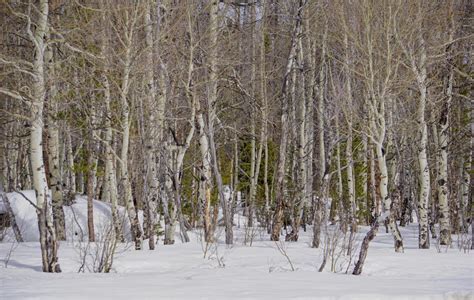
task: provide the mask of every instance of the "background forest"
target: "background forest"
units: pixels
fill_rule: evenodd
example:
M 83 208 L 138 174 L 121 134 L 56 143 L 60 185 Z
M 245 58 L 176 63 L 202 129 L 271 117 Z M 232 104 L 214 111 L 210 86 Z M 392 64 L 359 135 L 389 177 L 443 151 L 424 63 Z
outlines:
M 354 274 L 361 274 L 369 243 L 384 226 L 393 236 L 394 251 L 404 252 L 404 238 L 399 228 L 417 223 L 419 248 L 426 249 L 433 245 L 453 245 L 453 236 L 466 235 L 472 250 L 474 118 L 472 94 L 473 74 L 472 62 L 473 16 L 472 1 L 344 0 L 241 0 L 140 0 L 67 1 L 57 0 L 1 0 L 0 7 L 0 191 L 14 231 L 15 218 L 6 193 L 36 190 L 31 204 L 37 213 L 43 272 L 60 272 L 59 241 L 66 240 L 65 208 L 73 204 L 77 195 L 87 196 L 86 239 L 93 243 L 100 235 L 93 219 L 95 199 L 108 204 L 111 210 L 111 239 L 117 242 L 132 240 L 136 249 L 154 249 L 160 239 L 165 245 L 190 241 L 189 232 L 200 228 L 204 244 L 217 241 L 219 228 L 224 228 L 225 244 L 234 244 L 235 215 L 247 216 L 245 228 L 264 228 L 267 240 L 298 241 L 302 231 L 312 231 L 311 248 L 326 247 L 329 230 L 344 233 L 347 256 L 354 250 L 354 239 L 361 226 L 370 226 L 355 261 Z M 17 240 L 22 240 L 20 230 L 15 231 Z

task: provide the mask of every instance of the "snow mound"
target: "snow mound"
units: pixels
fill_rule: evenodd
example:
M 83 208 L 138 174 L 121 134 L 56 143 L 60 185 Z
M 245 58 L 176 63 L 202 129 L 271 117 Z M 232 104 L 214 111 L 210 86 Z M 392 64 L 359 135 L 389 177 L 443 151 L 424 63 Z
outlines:
M 35 193 L 32 189 L 19 193 L 15 192 L 6 194 L 9 200 L 17 223 L 23 238 L 25 242 L 37 242 L 39 239 L 39 233 L 37 223 L 37 215 L 35 209 L 25 198 L 26 197 L 35 204 Z M 68 241 L 81 239 L 88 240 L 87 219 L 87 197 L 80 195 L 76 195 L 75 199 L 72 205 L 63 207 L 65 216 L 66 230 L 66 237 Z M 96 239 L 111 223 L 111 205 L 97 200 L 93 200 L 94 224 Z M 125 208 L 119 206 L 118 209 L 120 217 L 122 220 L 123 228 L 125 237 L 129 237 L 129 223 Z M 8 233 L 7 238 L 12 239 L 14 235 Z M 49 196 L 47 201 L 50 202 Z

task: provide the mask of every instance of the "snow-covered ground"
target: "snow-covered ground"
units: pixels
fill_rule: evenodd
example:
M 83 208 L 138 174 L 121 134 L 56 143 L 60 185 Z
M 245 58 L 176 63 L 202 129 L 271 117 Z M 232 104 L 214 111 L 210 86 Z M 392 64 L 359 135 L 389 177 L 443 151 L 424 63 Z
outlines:
M 244 245 L 245 227 L 235 228 L 236 243 L 230 248 L 223 244 L 223 231 L 219 243 L 211 245 L 205 259 L 199 232 L 190 232 L 191 242 L 184 244 L 179 241 L 179 234 L 175 245 L 163 246 L 161 242 L 155 251 L 134 251 L 130 244 L 121 244 L 116 255 L 112 272 L 107 274 L 89 273 L 77 273 L 80 266 L 80 245 L 73 240 L 77 233 L 72 224 L 83 226 L 85 232 L 86 204 L 85 199 L 79 198 L 72 208 L 65 209 L 68 220 L 68 241 L 61 243 L 59 251 L 60 264 L 63 272 L 59 274 L 42 274 L 39 244 L 35 242 L 37 227 L 34 213 L 24 199 L 10 194 L 14 211 L 19 215 L 19 222 L 27 242 L 15 245 L 7 241 L 11 237 L 7 236 L 0 244 L 0 299 L 474 299 L 474 253 L 464 253 L 455 246 L 457 237 L 451 249 L 439 248 L 434 245 L 428 250 L 417 250 L 417 225 L 401 228 L 405 244 L 405 253 L 394 253 L 392 237 L 381 228 L 377 237 L 371 244 L 363 274 L 359 276 L 345 274 L 349 257 L 341 257 L 335 265 L 336 273 L 330 272 L 331 262 L 327 264 L 325 271 L 317 272 L 323 258 L 321 249 L 310 248 L 311 228 L 302 233 L 298 243 L 281 243 L 295 269 L 291 270 L 290 264 L 274 242 L 269 241 L 267 233 L 259 230 L 255 231 L 252 245 Z M 110 215 L 109 205 L 95 201 L 96 223 L 100 228 Z M 361 228 L 358 237 L 358 245 L 368 228 Z M 7 267 L 4 262 L 14 245 Z M 70 219 L 74 210 L 75 220 Z M 350 270 L 354 267 L 351 261 Z

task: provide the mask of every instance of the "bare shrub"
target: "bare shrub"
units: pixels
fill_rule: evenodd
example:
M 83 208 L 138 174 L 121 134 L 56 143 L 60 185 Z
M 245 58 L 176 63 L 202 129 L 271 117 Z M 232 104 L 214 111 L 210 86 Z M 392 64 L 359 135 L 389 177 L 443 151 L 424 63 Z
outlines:
M 356 239 L 356 234 L 352 235 L 352 240 L 350 242 L 351 236 L 344 232 L 339 224 L 331 227 L 327 226 L 324 226 L 323 231 L 323 242 L 322 253 L 323 259 L 318 271 L 321 273 L 329 262 L 330 271 L 336 273 L 341 272 L 345 269 L 346 274 L 347 273 L 355 255 L 357 246 L 354 242 Z
M 465 231 L 463 230 L 457 235 L 457 239 L 456 243 L 458 248 L 460 252 L 469 253 L 471 249 L 472 243 L 472 237 L 470 233 L 469 235 L 469 231 Z
M 109 273 L 112 269 L 115 257 L 117 253 L 118 239 L 112 222 L 108 222 L 96 229 L 96 242 L 84 242 L 83 238 L 78 241 L 73 243 L 79 258 L 79 267 L 78 272 L 84 272 L 86 271 L 96 273 Z M 125 251 L 130 245 L 124 247 Z
M 255 238 L 259 232 L 259 227 L 257 226 L 250 226 L 252 227 L 246 226 L 245 225 L 244 238 L 243 244 L 246 245 L 248 244 L 251 247 Z
M 4 267 L 7 268 L 13 253 L 18 248 L 19 244 L 16 240 L 13 240 L 8 250 L 6 251 L 5 256 L 3 260 L 4 263 Z
M 291 259 L 288 254 L 285 242 L 281 240 L 279 241 L 275 241 L 275 244 L 277 249 L 282 256 L 284 256 L 290 266 L 292 272 L 296 270 L 293 264 Z

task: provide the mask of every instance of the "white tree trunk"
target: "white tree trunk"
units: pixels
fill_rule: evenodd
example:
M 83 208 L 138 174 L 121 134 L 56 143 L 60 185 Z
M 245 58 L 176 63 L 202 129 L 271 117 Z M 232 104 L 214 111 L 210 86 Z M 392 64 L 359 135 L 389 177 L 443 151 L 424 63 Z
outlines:
M 355 237 L 354 236 L 357 229 L 356 210 L 355 179 L 353 169 L 354 169 L 353 154 L 353 133 L 352 129 L 353 125 L 352 116 L 353 112 L 352 89 L 351 81 L 352 77 L 350 68 L 351 64 L 351 59 L 347 33 L 344 34 L 345 58 L 345 64 L 344 66 L 346 75 L 345 84 L 345 95 L 347 99 L 347 106 L 350 110 L 346 110 L 347 129 L 348 131 L 345 155 L 346 153 L 347 167 L 346 171 L 349 202 L 350 208 L 349 212 L 350 234 L 348 250 L 348 256 L 352 248 L 352 243 Z
M 209 145 L 205 130 L 204 120 L 202 112 L 200 110 L 200 106 L 198 101 L 196 102 L 197 108 L 197 112 L 196 121 L 198 129 L 199 137 L 199 147 L 201 155 L 201 167 L 199 187 L 199 195 L 200 203 L 203 207 L 204 216 L 203 217 L 205 238 L 206 242 L 210 242 L 214 240 L 213 233 L 213 227 L 211 223 L 211 216 L 210 212 L 211 202 L 210 204 L 211 198 L 211 162 Z
M 31 119 L 30 142 L 30 160 L 32 169 L 33 181 L 36 197 L 36 201 L 40 238 L 43 272 L 60 272 L 60 268 L 58 263 L 56 234 L 52 225 L 50 212 L 48 207 L 47 194 L 48 190 L 43 155 L 43 111 L 45 96 L 44 57 L 46 46 L 45 42 L 48 29 L 48 19 L 49 9 L 47 0 L 40 0 L 38 9 L 39 13 L 34 34 L 29 30 L 29 36 L 34 45 L 34 54 L 32 88 Z M 32 21 L 28 19 L 29 24 Z
M 161 136 L 157 130 L 155 105 L 156 97 L 156 87 L 154 77 L 153 40 L 153 27 L 151 17 L 151 12 L 150 1 L 146 1 L 144 17 L 145 26 L 146 64 L 146 100 L 147 108 L 150 108 L 147 121 L 146 132 L 146 186 L 147 186 L 144 205 L 148 216 L 146 224 L 142 224 L 148 235 L 148 246 L 150 250 L 155 250 L 155 232 L 157 207 L 159 192 L 159 184 L 157 168 L 157 141 L 160 141 Z
M 427 90 L 425 82 L 426 76 L 426 70 L 423 62 L 421 69 L 421 73 L 417 74 L 418 85 L 420 92 L 420 98 L 418 104 L 418 116 L 417 114 L 420 138 L 418 146 L 418 162 L 420 169 L 419 179 L 420 183 L 420 198 L 418 199 L 419 221 L 420 230 L 418 242 L 421 249 L 428 249 L 430 246 L 428 220 L 428 205 L 430 194 L 430 170 L 428 166 L 428 160 L 426 146 L 428 142 L 428 130 L 425 119 L 426 94 Z M 416 64 L 412 68 L 417 69 Z
M 53 48 L 52 50 L 50 45 L 45 52 L 45 59 L 47 63 L 48 82 L 50 82 L 49 89 L 47 124 L 47 135 L 48 139 L 47 144 L 48 149 L 49 177 L 49 181 L 51 190 L 52 202 L 53 221 L 56 234 L 58 240 L 66 240 L 65 229 L 65 218 L 63 208 L 63 196 L 62 185 L 63 187 L 62 177 L 60 172 L 59 133 L 58 123 L 56 119 L 58 110 L 57 89 L 55 83 L 54 60 Z
M 122 220 L 118 210 L 118 194 L 117 187 L 116 154 L 114 150 L 112 120 L 111 102 L 110 83 L 107 75 L 108 69 L 108 63 L 106 58 L 104 64 L 104 68 L 100 78 L 103 89 L 105 109 L 104 117 L 105 141 L 105 178 L 103 195 L 105 202 L 110 203 L 111 207 L 112 223 L 114 230 L 116 241 L 123 241 Z M 108 35 L 104 35 L 101 46 L 101 55 L 105 57 L 107 50 L 107 39 Z M 103 11 L 102 16 L 102 26 L 108 26 L 106 18 L 106 11 L 104 7 L 100 7 Z M 104 32 L 108 33 L 107 27 Z
M 128 152 L 130 136 L 130 110 L 128 100 L 128 93 L 130 85 L 131 59 L 132 59 L 131 55 L 133 39 L 133 33 L 135 29 L 136 13 L 134 13 L 134 17 L 129 22 L 127 30 L 125 33 L 125 45 L 124 62 L 121 86 L 120 90 L 121 110 L 122 143 L 120 158 L 120 171 L 121 181 L 124 193 L 125 204 L 130 222 L 131 228 L 132 240 L 134 241 L 136 250 L 141 250 L 142 246 L 142 233 L 140 224 L 138 219 L 138 215 L 134 205 L 128 165 Z
M 297 46 L 301 37 L 302 25 L 302 11 L 306 1 L 300 0 L 298 6 L 294 30 L 292 36 L 292 40 L 283 82 L 281 95 L 282 99 L 281 128 L 281 137 L 279 151 L 279 158 L 277 167 L 276 182 L 276 206 L 274 214 L 272 231 L 271 236 L 271 241 L 279 241 L 280 237 L 280 233 L 283 223 L 283 215 L 285 203 L 285 177 L 287 149 L 289 129 L 288 115 L 289 105 L 289 89 L 290 76 L 297 53 Z
M 286 238 L 287 241 L 297 241 L 299 229 L 302 221 L 304 209 L 307 205 L 309 200 L 306 195 L 307 175 L 307 154 L 306 125 L 307 112 L 306 105 L 305 84 L 304 86 L 305 79 L 303 71 L 303 65 L 304 61 L 303 52 L 303 46 L 300 38 L 298 44 L 297 57 L 297 61 L 300 72 L 298 81 L 299 83 L 297 97 L 295 93 L 295 98 L 298 98 L 297 107 L 297 116 L 294 121 L 297 121 L 296 127 L 297 131 L 296 137 L 297 145 L 297 156 L 296 160 L 298 168 L 296 173 L 297 181 L 296 204 L 297 204 L 295 221 L 293 221 L 291 233 Z
M 76 192 L 76 181 L 74 169 L 74 154 L 72 145 L 72 141 L 71 130 L 67 130 L 67 132 L 65 132 L 66 138 L 66 153 L 67 175 L 67 185 L 66 185 L 69 189 L 69 191 L 73 196 Z
M 448 130 L 450 125 L 449 114 L 452 99 L 453 87 L 453 80 L 452 53 L 448 50 L 446 54 L 447 63 L 449 71 L 447 81 L 447 86 L 445 87 L 446 101 L 443 105 L 439 119 L 439 130 L 438 132 L 439 149 L 437 158 L 438 162 L 438 190 L 439 212 L 440 235 L 439 240 L 441 245 L 451 245 L 451 231 L 449 202 L 448 177 Z M 449 36 L 449 41 L 453 40 L 453 29 L 451 25 Z

